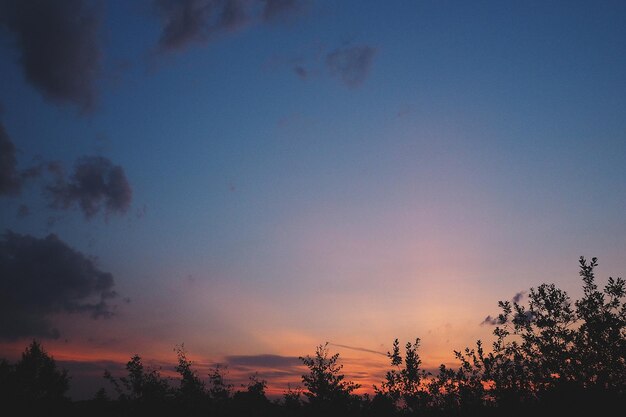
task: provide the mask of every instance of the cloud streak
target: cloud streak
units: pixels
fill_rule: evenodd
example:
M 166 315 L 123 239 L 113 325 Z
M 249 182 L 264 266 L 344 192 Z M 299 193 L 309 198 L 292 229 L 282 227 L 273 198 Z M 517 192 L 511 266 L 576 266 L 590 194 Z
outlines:
M 328 345 L 352 350 L 375 354 L 380 355 L 387 357 L 386 353 L 370 349 L 365 348 L 346 345 L 341 344 L 331 343 L 329 341 Z
M 262 378 L 270 380 L 275 387 L 292 383 L 297 383 L 306 369 L 301 361 L 298 357 L 290 356 L 284 356 L 272 354 L 260 354 L 256 355 L 236 355 L 226 356 L 224 359 L 228 369 L 230 370 L 229 379 L 238 384 L 245 384 L 249 376 L 255 374 Z
M 73 249 L 55 235 L 51 234 L 44 238 L 38 238 L 28 235 L 21 235 L 8 230 L 0 240 L 0 339 L 13 340 L 25 337 L 57 338 L 61 334 L 51 323 L 51 316 L 57 314 L 85 314 L 95 318 L 108 318 L 114 314 L 108 302 L 117 295 L 113 288 L 114 280 L 112 274 L 100 270 L 97 266 L 95 260 Z
M 272 368 L 279 368 L 295 366 L 299 366 L 303 364 L 298 357 L 288 356 L 283 356 L 271 354 L 261 354 L 257 355 L 236 355 L 226 356 L 225 359 L 229 366 L 242 366 L 249 367 Z
M 22 1 L 0 0 L 0 24 L 12 35 L 19 53 L 19 61 L 26 79 L 34 87 L 47 99 L 60 103 L 70 103 L 78 106 L 84 110 L 91 110 L 96 100 L 95 82 L 100 72 L 101 53 L 97 37 L 100 17 L 94 8 L 88 6 L 87 2 L 80 0 L 60 0 L 56 1 L 38 0 Z

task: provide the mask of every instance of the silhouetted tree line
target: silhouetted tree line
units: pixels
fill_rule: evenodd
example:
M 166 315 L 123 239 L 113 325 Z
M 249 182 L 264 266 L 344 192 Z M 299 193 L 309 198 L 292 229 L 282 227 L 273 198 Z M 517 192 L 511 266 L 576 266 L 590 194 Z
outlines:
M 20 410 L 19 415 L 168 416 L 364 416 L 409 416 L 600 415 L 610 410 L 618 415 L 625 411 L 626 369 L 626 286 L 624 280 L 610 278 L 602 290 L 595 282 L 596 257 L 589 262 L 580 257 L 583 296 L 573 303 L 566 293 L 551 283 L 530 289 L 528 306 L 509 301 L 499 302 L 501 312 L 497 318 L 492 349 L 488 353 L 479 339 L 474 347 L 454 352 L 459 365 L 453 368 L 441 365 L 437 373 L 432 374 L 423 369 L 419 351 L 420 339 L 406 343 L 403 350 L 396 338 L 389 353 L 390 368 L 380 386 L 374 386 L 374 395 L 357 395 L 358 384 L 346 380 L 337 354 L 330 354 L 327 344 L 318 346 L 314 355 L 300 358 L 308 370 L 302 377 L 303 388 L 289 389 L 280 400 L 270 401 L 266 396 L 266 382 L 255 375 L 239 391 L 226 383 L 224 369 L 216 366 L 204 380 L 193 367 L 182 345 L 176 348 L 178 379 L 164 378 L 158 370 L 147 368 L 137 354 L 126 364 L 127 375 L 117 378 L 105 370 L 105 376 L 115 394 L 112 398 L 103 388 L 90 401 L 70 402 L 66 396 L 70 381 L 67 372 L 58 368 L 53 358 L 35 341 L 29 345 L 16 365 L 0 360 L 0 400 L 5 410 Z

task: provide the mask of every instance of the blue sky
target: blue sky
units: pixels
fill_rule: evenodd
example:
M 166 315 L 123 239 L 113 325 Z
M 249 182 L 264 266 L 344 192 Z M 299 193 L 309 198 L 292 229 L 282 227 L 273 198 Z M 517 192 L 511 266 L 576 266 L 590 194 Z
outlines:
M 45 312 L 62 336 L 49 342 L 59 353 L 93 349 L 102 361 L 137 352 L 157 358 L 166 357 L 174 344 L 182 342 L 207 362 L 229 355 L 301 355 L 323 341 L 385 351 L 394 339 L 423 338 L 425 361 L 431 365 L 450 360 L 452 351 L 489 335 L 491 328 L 479 325 L 486 315 L 497 313 L 496 302 L 544 282 L 553 282 L 577 295 L 577 256 L 599 256 L 601 279 L 626 271 L 626 53 L 626 6 L 623 2 L 287 1 L 273 19 L 263 19 L 264 1 L 240 2 L 249 19 L 215 28 L 216 14 L 201 22 L 197 33 L 189 25 L 178 28 L 190 36 L 175 46 L 163 47 L 168 2 L 86 2 L 85 14 L 96 20 L 87 27 L 96 33 L 86 47 L 97 52 L 95 75 L 78 74 L 95 97 L 88 111 L 79 97 L 61 94 L 53 99 L 26 76 L 18 34 L 29 34 L 42 24 L 32 17 L 0 20 L 1 124 L 15 147 L 16 172 L 54 161 L 63 166 L 67 185 L 81 156 L 99 156 L 122 169 L 133 197 L 106 213 L 106 194 L 100 195 L 98 214 L 86 218 L 73 196 L 65 208 L 52 208 L 46 187 L 55 179 L 50 171 L 23 182 L 20 194 L 0 195 L 1 229 L 42 239 L 52 232 L 75 251 L 97 258 L 97 269 L 112 273 L 119 296 L 109 302 L 114 316 L 97 320 L 65 311 Z M 219 7 L 231 1 L 195 1 L 168 4 Z M 40 334 L 24 332 L 24 339 L 7 340 L 5 347 Z M 342 350 L 348 360 L 368 353 Z M 28 206 L 28 215 L 16 216 L 21 205 Z

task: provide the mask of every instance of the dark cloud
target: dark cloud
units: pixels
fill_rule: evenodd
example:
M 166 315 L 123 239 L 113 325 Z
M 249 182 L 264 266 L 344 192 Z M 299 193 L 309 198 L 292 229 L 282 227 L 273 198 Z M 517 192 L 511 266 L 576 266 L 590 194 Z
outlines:
M 514 323 L 524 325 L 529 324 L 535 321 L 536 317 L 536 315 L 531 311 L 526 310 L 521 312 L 516 312 L 514 318 Z
M 228 30 L 234 30 L 248 22 L 249 17 L 248 15 L 249 11 L 246 8 L 246 4 L 245 0 L 230 0 L 225 2 L 221 14 L 220 24 L 221 28 Z
M 123 169 L 119 166 L 113 164 L 109 159 L 100 156 L 82 157 L 77 161 L 74 171 L 68 181 L 60 174 L 55 183 L 47 187 L 54 208 L 67 209 L 77 204 L 83 212 L 86 218 L 91 218 L 101 210 L 104 205 L 105 214 L 116 213 L 125 213 L 131 205 L 132 191 Z
M 162 21 L 163 26 L 159 44 L 161 50 L 170 50 L 181 49 L 191 43 L 205 41 L 214 35 L 226 30 L 232 29 L 245 22 L 245 13 L 242 3 L 236 0 L 155 0 L 156 9 Z
M 264 3 L 265 3 L 262 14 L 262 18 L 266 21 L 270 21 L 284 16 L 287 14 L 292 13 L 300 9 L 301 5 L 301 2 L 297 0 L 265 0 Z
M 534 313 L 530 311 L 524 311 L 520 313 L 515 313 L 513 318 L 513 322 L 519 324 L 525 324 L 532 323 L 536 318 Z M 481 325 L 500 325 L 505 323 L 501 317 L 493 317 L 489 314 L 481 323 Z
M 64 174 L 64 169 L 62 164 L 58 161 L 51 161 L 46 164 L 46 167 L 48 171 L 49 172 L 57 178 L 62 178 Z
M 224 358 L 229 366 L 237 366 L 267 368 L 287 368 L 293 366 L 299 366 L 303 364 L 298 357 L 274 355 L 272 354 L 261 354 L 259 355 L 231 355 Z
M 494 325 L 503 324 L 499 318 L 497 317 L 493 317 L 490 315 L 489 315 L 479 324 L 484 325 Z
M 241 28 L 249 24 L 274 21 L 276 18 L 298 9 L 300 1 L 295 0 L 154 0 L 155 8 L 162 22 L 162 29 L 159 41 L 160 52 L 182 49 L 192 43 L 205 42 L 216 36 Z
M 522 291 L 517 293 L 512 297 L 511 301 L 512 301 L 515 303 L 519 303 L 524 297 L 526 293 L 526 291 Z
M 22 1 L 0 0 L 0 25 L 4 26 L 13 36 L 20 55 L 19 60 L 27 80 L 48 99 L 59 102 L 67 102 L 75 104 L 86 110 L 92 108 L 95 100 L 95 82 L 100 70 L 101 55 L 97 39 L 97 32 L 99 24 L 99 16 L 95 9 L 84 0 L 26 0 Z
M 39 164 L 21 171 L 20 176 L 22 180 L 26 180 L 34 178 L 37 178 L 41 176 L 44 169 L 44 164 Z
M 18 151 L 11 139 L 6 132 L 1 122 L 0 125 L 0 196 L 18 196 L 21 192 L 23 185 L 27 181 L 41 176 L 44 168 L 43 164 L 39 164 L 23 170 L 18 170 L 16 155 Z
M 38 238 L 7 231 L 0 240 L 0 339 L 11 340 L 26 337 L 59 338 L 59 331 L 53 327 L 50 316 L 63 313 L 87 314 L 94 318 L 108 317 L 113 314 L 108 301 L 115 296 L 113 275 L 98 269 L 94 260 L 73 249 L 52 233 L 45 238 Z
M 329 53 L 326 57 L 326 64 L 331 74 L 340 78 L 343 83 L 352 88 L 357 87 L 362 84 L 368 74 L 374 59 L 376 53 L 376 49 L 366 45 L 361 46 L 355 46 L 337 49 Z
M 18 196 L 21 192 L 22 188 L 27 181 L 41 177 L 46 170 L 57 177 L 62 174 L 62 167 L 56 162 L 44 163 L 38 157 L 39 162 L 35 165 L 20 171 L 17 167 L 17 160 L 16 156 L 19 152 L 12 140 L 6 131 L 3 124 L 0 121 L 0 196 Z M 20 206 L 20 215 L 24 214 L 24 206 Z
M 0 122 L 0 195 L 15 195 L 19 194 L 21 187 L 21 179 L 16 167 L 16 148 L 5 130 L 3 124 Z
M 489 314 L 481 323 L 481 325 L 495 325 L 504 324 L 503 317 L 499 316 L 493 317 Z M 515 314 L 514 319 L 521 322 L 531 321 L 535 318 L 530 312 L 526 311 L 523 315 Z M 527 292 L 525 291 L 520 291 L 511 298 L 511 302 L 518 303 L 523 300 Z

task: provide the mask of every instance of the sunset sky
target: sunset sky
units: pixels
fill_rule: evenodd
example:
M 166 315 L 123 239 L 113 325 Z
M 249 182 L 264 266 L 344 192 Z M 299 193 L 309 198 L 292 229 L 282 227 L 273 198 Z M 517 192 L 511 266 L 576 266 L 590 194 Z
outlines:
M 578 256 L 599 257 L 599 282 L 626 274 L 626 1 L 324 1 L 304 0 L 0 1 L 0 331 L 0 356 L 14 360 L 34 337 L 71 372 L 74 397 L 89 397 L 102 385 L 103 368 L 118 370 L 136 352 L 149 363 L 171 372 L 175 346 L 182 343 L 203 373 L 216 362 L 228 365 L 230 380 L 238 385 L 257 369 L 275 392 L 300 383 L 299 355 L 314 354 L 316 344 L 328 342 L 332 352 L 340 352 L 348 377 L 368 387 L 380 381 L 393 340 L 422 339 L 421 353 L 427 369 L 454 362 L 452 352 L 488 337 L 493 329 L 484 318 L 498 314 L 497 300 L 524 299 L 528 288 L 552 281 L 575 298 L 579 295 Z

